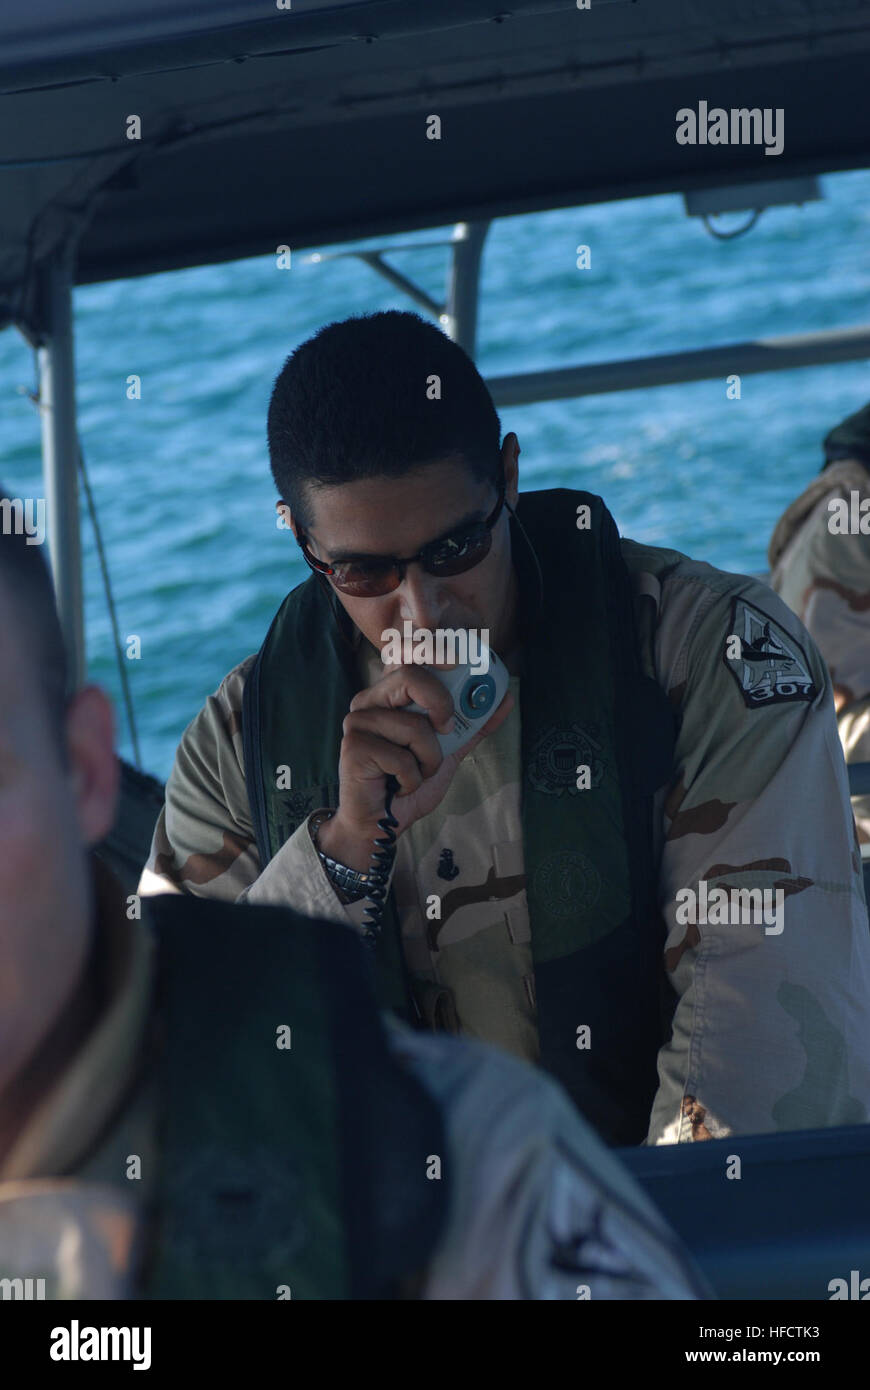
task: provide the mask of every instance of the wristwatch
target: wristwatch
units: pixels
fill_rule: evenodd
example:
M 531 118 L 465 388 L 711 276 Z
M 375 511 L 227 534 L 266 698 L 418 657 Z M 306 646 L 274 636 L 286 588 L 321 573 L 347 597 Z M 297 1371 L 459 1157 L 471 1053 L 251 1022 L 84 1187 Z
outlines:
M 326 809 L 314 812 L 308 822 L 311 838 L 326 873 L 342 902 L 348 904 L 358 901 L 367 895 L 371 881 L 370 875 L 350 868 L 324 853 L 318 846 L 317 835 L 320 826 L 335 815 L 335 810 Z

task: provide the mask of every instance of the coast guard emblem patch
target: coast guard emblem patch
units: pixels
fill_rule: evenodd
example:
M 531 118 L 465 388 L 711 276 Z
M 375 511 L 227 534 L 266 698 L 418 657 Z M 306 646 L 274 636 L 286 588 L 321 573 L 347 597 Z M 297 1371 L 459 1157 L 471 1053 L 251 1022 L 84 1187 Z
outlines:
M 737 682 L 746 705 L 753 709 L 773 704 L 813 700 L 819 692 L 813 679 L 807 658 L 800 644 L 774 619 L 741 598 L 734 598 L 732 606 L 732 619 L 730 633 L 726 639 L 723 659 Z M 740 654 L 736 654 L 735 637 L 739 639 Z
M 573 919 L 582 917 L 594 907 L 599 898 L 602 884 L 601 876 L 592 861 L 578 851 L 556 851 L 543 857 L 534 871 L 534 888 L 547 912 L 557 919 Z
M 528 773 L 531 785 L 538 791 L 561 796 L 566 791 L 573 795 L 577 792 L 577 768 L 581 765 L 589 766 L 590 787 L 597 787 L 603 778 L 605 766 L 601 753 L 601 745 L 596 738 L 593 728 L 585 730 L 573 722 L 569 728 L 550 727 L 537 741 L 531 752 Z

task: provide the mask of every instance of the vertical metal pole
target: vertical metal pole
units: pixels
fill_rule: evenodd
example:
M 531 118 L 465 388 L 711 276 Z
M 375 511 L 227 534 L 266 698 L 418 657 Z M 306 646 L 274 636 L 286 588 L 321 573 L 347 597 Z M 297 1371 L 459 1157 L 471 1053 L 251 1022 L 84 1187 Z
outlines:
M 471 358 L 475 359 L 479 293 L 479 274 L 484 242 L 490 226 L 490 220 L 456 224 L 447 296 L 447 309 L 444 318 L 445 332 L 466 351 Z
M 43 470 L 51 564 L 60 621 L 67 647 L 71 679 L 75 689 L 84 683 L 86 671 L 78 490 L 78 440 L 76 414 L 72 297 L 74 249 L 69 245 L 47 264 L 43 272 L 44 339 L 38 349 L 38 357 Z

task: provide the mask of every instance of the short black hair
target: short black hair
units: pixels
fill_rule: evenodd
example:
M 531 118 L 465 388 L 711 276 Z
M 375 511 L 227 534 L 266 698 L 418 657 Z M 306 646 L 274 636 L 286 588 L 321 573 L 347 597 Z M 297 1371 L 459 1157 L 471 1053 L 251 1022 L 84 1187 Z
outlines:
M 271 470 L 279 494 L 305 531 L 313 524 L 307 487 L 337 485 L 370 477 L 399 476 L 438 461 L 453 460 L 464 463 L 477 481 L 492 481 L 497 488 L 503 476 L 500 452 L 501 425 L 492 398 L 471 357 L 442 331 L 413 312 L 389 310 L 330 323 L 298 347 L 286 361 L 275 382 L 269 406 L 267 431 Z M 432 377 L 439 378 L 438 393 L 431 391 Z
M 19 618 L 18 628 L 25 646 L 23 657 L 30 662 L 43 694 L 52 732 L 62 758 L 66 763 L 65 716 L 70 693 L 69 686 L 70 670 L 66 648 L 57 612 L 52 579 L 40 544 L 30 544 L 20 522 L 21 500 L 11 498 L 0 483 L 0 577 Z M 19 524 L 11 524 L 14 517 Z

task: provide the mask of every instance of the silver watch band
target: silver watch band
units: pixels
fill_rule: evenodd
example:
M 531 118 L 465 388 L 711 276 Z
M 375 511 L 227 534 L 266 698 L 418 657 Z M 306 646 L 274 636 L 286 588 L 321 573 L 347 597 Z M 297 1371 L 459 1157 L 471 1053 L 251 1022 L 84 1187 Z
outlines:
M 343 892 L 356 897 L 363 897 L 368 890 L 369 876 L 356 871 L 325 855 L 321 850 L 317 852 L 332 883 L 341 888 Z
M 317 841 L 317 833 L 321 824 L 334 815 L 334 811 L 316 813 L 309 823 L 311 837 L 319 857 L 331 882 L 351 901 L 359 900 L 367 894 L 370 883 L 370 875 L 353 869 L 329 856 L 319 848 Z

